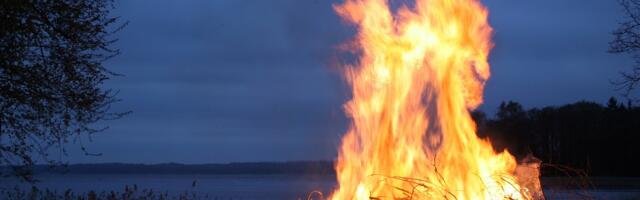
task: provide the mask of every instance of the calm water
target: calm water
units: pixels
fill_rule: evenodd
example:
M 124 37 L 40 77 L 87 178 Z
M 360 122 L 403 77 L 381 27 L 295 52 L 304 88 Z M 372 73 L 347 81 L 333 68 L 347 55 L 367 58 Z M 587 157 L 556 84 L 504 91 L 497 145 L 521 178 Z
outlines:
M 123 191 L 125 186 L 135 184 L 140 188 L 152 189 L 156 191 L 165 191 L 171 194 L 186 192 L 194 192 L 202 195 L 206 194 L 210 197 L 216 197 L 220 199 L 244 199 L 248 200 L 257 199 L 304 199 L 312 191 L 317 190 L 326 194 L 334 188 L 336 183 L 333 176 L 309 176 L 287 175 L 186 175 L 162 175 L 152 174 L 148 175 L 138 174 L 89 174 L 85 175 L 69 174 L 49 174 L 37 176 L 40 182 L 35 185 L 41 189 L 56 190 L 62 192 L 70 188 L 77 193 L 87 192 L 92 190 L 101 191 Z M 640 199 L 640 190 L 632 189 L 608 189 L 602 190 L 589 191 L 590 195 L 598 199 Z M 554 192 L 550 199 L 577 199 L 573 190 L 563 192 Z M 1 179 L 0 188 L 13 188 L 18 185 L 29 189 L 29 185 L 21 184 L 9 179 Z
M 139 188 L 152 189 L 156 191 L 168 192 L 170 194 L 176 194 L 184 192 L 194 192 L 201 195 L 207 194 L 211 197 L 217 197 L 223 199 L 296 199 L 305 197 L 315 189 L 327 194 L 335 184 L 334 177 L 328 176 L 307 176 L 285 175 L 203 175 L 191 174 L 187 175 L 181 174 L 176 175 L 140 174 L 108 174 L 66 175 L 46 174 L 37 177 L 41 181 L 35 184 L 40 189 L 63 191 L 70 189 L 77 193 L 86 192 L 93 190 L 100 191 L 124 191 L 124 186 L 136 184 Z M 0 187 L 6 188 L 15 188 L 16 182 L 5 179 L 3 180 Z M 30 188 L 30 185 L 20 184 L 20 187 Z M 195 188 L 193 185 L 195 180 Z

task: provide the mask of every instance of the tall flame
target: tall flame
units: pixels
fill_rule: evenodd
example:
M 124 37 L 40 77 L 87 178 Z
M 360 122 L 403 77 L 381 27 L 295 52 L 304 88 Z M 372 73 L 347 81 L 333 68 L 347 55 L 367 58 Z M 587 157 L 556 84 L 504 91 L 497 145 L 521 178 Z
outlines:
M 476 135 L 476 125 L 468 112 L 481 104 L 484 84 L 490 75 L 487 57 L 492 46 L 491 37 L 492 30 L 487 21 L 488 11 L 476 0 L 417 0 L 413 7 L 404 6 L 393 12 L 386 0 L 348 0 L 343 4 L 335 6 L 336 12 L 346 21 L 357 25 L 359 31 L 353 46 L 361 56 L 357 65 L 348 67 L 345 74 L 352 88 L 353 98 L 344 105 L 353 122 L 350 129 L 343 138 L 336 169 L 339 186 L 331 195 L 331 199 L 341 200 L 398 199 L 523 199 L 542 198 L 537 170 L 516 170 L 518 165 L 514 157 L 507 152 L 496 153 L 488 141 L 479 139 Z

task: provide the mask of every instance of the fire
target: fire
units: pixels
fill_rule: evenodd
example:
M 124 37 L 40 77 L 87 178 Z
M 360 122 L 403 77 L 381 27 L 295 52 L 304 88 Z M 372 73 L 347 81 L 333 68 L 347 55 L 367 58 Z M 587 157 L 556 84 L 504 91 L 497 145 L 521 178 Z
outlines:
M 357 65 L 347 67 L 345 75 L 352 88 L 352 99 L 344 105 L 352 121 L 350 129 L 343 138 L 336 167 L 339 186 L 331 195 L 331 199 L 341 200 L 352 199 L 362 200 L 375 199 L 527 199 L 542 198 L 537 165 L 519 166 L 514 157 L 507 152 L 495 152 L 489 142 L 476 137 L 476 125 L 468 112 L 481 104 L 484 84 L 490 75 L 487 58 L 492 45 L 491 38 L 492 30 L 487 21 L 488 11 L 476 0 L 417 0 L 414 6 L 403 6 L 393 12 L 386 0 L 347 0 L 344 4 L 335 6 L 336 12 L 345 20 L 358 26 L 358 34 L 351 46 L 361 56 Z

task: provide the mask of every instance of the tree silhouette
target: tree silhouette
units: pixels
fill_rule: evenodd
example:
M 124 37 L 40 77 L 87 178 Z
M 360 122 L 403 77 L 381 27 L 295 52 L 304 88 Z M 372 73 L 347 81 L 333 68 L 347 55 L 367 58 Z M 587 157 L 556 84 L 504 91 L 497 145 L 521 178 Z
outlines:
M 640 56 L 639 52 L 640 48 L 640 0 L 618 0 L 619 4 L 624 8 L 624 20 L 617 29 L 613 32 L 614 38 L 610 43 L 609 53 L 627 53 L 632 55 L 635 60 L 636 64 L 629 72 L 621 72 L 622 79 L 614 82 L 620 89 L 624 90 L 627 96 L 635 89 L 640 82 Z
M 499 148 L 506 148 L 511 152 L 520 155 L 524 155 L 528 148 L 528 144 L 529 139 L 528 132 L 521 130 L 527 130 L 529 125 L 527 119 L 527 114 L 521 104 L 513 101 L 510 101 L 501 103 L 496 114 L 496 120 L 491 123 L 490 124 L 495 132 L 502 137 L 503 145 Z
M 478 121 L 478 136 L 483 137 L 488 137 L 496 150 L 507 149 L 518 158 L 523 158 L 531 153 L 546 163 L 558 164 L 584 170 L 592 175 L 599 175 L 614 176 L 618 175 L 631 176 L 640 176 L 636 166 L 630 164 L 640 153 L 637 143 L 640 139 L 638 132 L 640 128 L 640 108 L 630 103 L 626 105 L 618 102 L 615 98 L 611 98 L 604 106 L 593 102 L 582 101 L 557 107 L 551 106 L 526 110 L 517 102 L 503 102 L 498 108 L 495 117 L 488 118 L 482 114 L 474 114 L 474 119 Z M 546 175 L 562 175 L 547 172 Z
M 113 5 L 110 0 L 88 0 L 84 1 L 62 0 L 51 1 L 41 0 L 6 0 L 0 2 L 0 96 L 0 165 L 11 166 L 12 172 L 30 181 L 31 167 L 38 159 L 53 164 L 61 164 L 60 159 L 50 159 L 49 154 L 56 148 L 62 155 L 66 154 L 64 145 L 72 140 L 79 143 L 84 151 L 83 140 L 90 139 L 90 135 L 105 129 L 93 127 L 96 122 L 120 117 L 126 113 L 110 111 L 110 105 L 117 101 L 115 92 L 101 87 L 104 81 L 117 75 L 104 67 L 102 62 L 118 54 L 118 50 L 109 47 L 115 40 L 109 38 L 113 33 L 121 29 L 126 23 L 116 27 L 111 27 L 118 19 L 108 15 Z

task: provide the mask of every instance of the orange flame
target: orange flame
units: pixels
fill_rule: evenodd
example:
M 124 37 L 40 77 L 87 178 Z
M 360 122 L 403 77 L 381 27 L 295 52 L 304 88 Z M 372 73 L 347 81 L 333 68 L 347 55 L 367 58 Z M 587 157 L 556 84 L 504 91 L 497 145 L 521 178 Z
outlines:
M 339 187 L 330 197 L 337 200 L 354 199 L 360 200 L 377 199 L 523 199 L 542 198 L 538 176 L 537 165 L 532 164 L 533 170 L 516 170 L 518 165 L 514 157 L 507 152 L 496 153 L 488 141 L 479 139 L 476 135 L 476 126 L 468 111 L 481 105 L 484 84 L 490 75 L 487 57 L 492 46 L 491 37 L 492 30 L 487 21 L 488 11 L 476 0 L 417 0 L 414 7 L 403 6 L 393 13 L 386 0 L 347 0 L 344 4 L 335 6 L 336 12 L 345 20 L 358 26 L 359 32 L 354 43 L 361 56 L 357 66 L 348 67 L 345 74 L 352 88 L 353 98 L 344 105 L 353 122 L 350 129 L 343 139 L 336 168 Z

